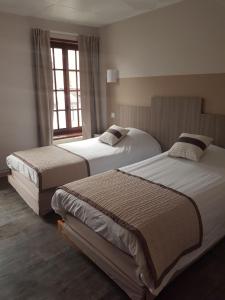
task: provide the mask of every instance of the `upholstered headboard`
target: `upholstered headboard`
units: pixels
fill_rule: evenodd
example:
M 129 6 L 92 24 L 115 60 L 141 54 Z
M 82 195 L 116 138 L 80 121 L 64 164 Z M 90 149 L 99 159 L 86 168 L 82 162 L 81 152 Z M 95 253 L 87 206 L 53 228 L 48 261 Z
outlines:
M 202 112 L 203 100 L 197 97 L 153 97 L 151 103 L 151 107 L 142 107 L 122 105 L 117 107 L 116 112 L 116 118 L 114 122 L 122 126 L 131 127 L 135 127 L 146 131 L 152 134 L 160 143 L 163 149 L 164 150 L 168 150 L 180 134 L 183 132 L 202 134 L 213 137 L 214 141 L 214 144 L 225 148 L 225 115 L 205 114 Z

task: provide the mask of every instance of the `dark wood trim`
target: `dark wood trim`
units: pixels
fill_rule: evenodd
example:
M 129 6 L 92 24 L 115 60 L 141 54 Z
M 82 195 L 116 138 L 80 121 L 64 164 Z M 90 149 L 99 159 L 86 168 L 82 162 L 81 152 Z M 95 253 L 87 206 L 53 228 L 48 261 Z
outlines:
M 71 128 L 71 124 L 70 107 L 70 103 L 69 86 L 69 80 L 68 63 L 68 55 L 67 50 L 65 47 L 62 51 L 63 55 L 63 66 L 64 84 L 64 93 L 65 97 L 66 121 L 66 126 L 67 128 Z
M 75 133 L 82 134 L 82 127 L 78 127 L 76 128 L 66 128 L 55 130 L 54 131 L 54 135 L 69 134 Z
M 50 43 L 51 47 L 58 47 L 66 49 L 78 50 L 78 41 L 67 40 L 61 39 L 57 39 L 51 38 L 51 39 Z
M 80 72 L 79 71 L 81 70 L 77 69 L 70 69 L 68 66 L 68 71 Z M 65 69 L 63 68 L 53 68 L 54 71 L 62 71 Z
M 79 132 L 75 133 L 65 134 L 55 135 L 53 138 L 53 140 L 58 140 L 70 138 L 77 137 L 82 137 L 82 132 Z
M 52 47 L 53 57 L 53 68 L 54 78 L 55 90 L 53 90 L 54 96 L 55 94 L 56 106 L 56 111 L 57 121 L 56 119 L 57 123 L 57 127 L 59 128 L 59 123 L 58 108 L 58 98 L 57 94 L 56 90 L 57 92 L 56 78 L 55 63 L 55 62 L 54 47 L 53 49 Z
M 53 68 L 55 88 L 52 92 L 55 94 L 56 102 L 56 107 L 55 111 L 57 115 L 57 125 L 58 129 L 54 130 L 54 136 L 75 133 L 81 133 L 82 129 L 80 125 L 81 120 L 80 119 L 79 110 L 81 110 L 78 99 L 78 95 L 80 91 L 78 88 L 78 80 L 77 75 L 80 71 L 78 68 L 77 58 L 76 51 L 78 51 L 78 41 L 71 41 L 59 39 L 54 39 L 54 37 L 51 41 L 51 46 L 53 49 Z M 62 54 L 63 64 L 62 69 L 58 69 L 55 65 L 54 48 L 58 48 L 62 49 Z M 62 71 L 64 80 L 64 90 L 58 90 L 56 80 L 56 71 Z M 69 69 L 68 60 L 68 50 L 75 50 L 75 69 Z M 59 91 L 65 92 L 64 93 L 65 105 L 65 109 L 58 109 L 58 103 L 57 92 Z M 66 128 L 60 129 L 59 126 L 59 111 L 65 111 L 66 124 Z M 69 81 L 69 71 L 75 71 L 76 88 L 70 90 Z M 71 109 L 71 104 L 70 93 L 75 91 L 77 100 L 77 109 Z M 72 127 L 71 112 L 76 110 L 77 115 L 78 127 Z
M 77 74 L 78 74 L 77 70 L 78 70 L 77 64 L 77 60 L 76 51 L 75 54 L 75 64 L 76 72 L 75 70 L 76 83 L 77 93 L 76 91 L 77 105 L 77 111 L 78 125 L 80 125 L 79 109 L 78 93 L 79 92 L 78 89 L 78 78 Z

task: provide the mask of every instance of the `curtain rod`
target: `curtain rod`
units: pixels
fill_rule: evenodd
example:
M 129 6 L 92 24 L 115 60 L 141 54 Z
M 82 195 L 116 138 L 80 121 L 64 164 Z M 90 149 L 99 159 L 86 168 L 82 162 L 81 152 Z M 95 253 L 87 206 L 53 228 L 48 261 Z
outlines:
M 59 31 L 54 31 L 50 30 L 50 33 L 54 34 L 58 34 L 72 36 L 76 36 L 76 37 L 80 35 L 78 33 L 74 33 Z

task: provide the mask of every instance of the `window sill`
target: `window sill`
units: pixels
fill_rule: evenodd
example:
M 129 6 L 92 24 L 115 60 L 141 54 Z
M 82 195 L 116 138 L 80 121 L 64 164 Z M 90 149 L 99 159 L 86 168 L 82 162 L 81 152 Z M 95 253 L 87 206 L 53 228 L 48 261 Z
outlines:
M 77 134 L 77 133 L 75 134 L 68 134 L 56 136 L 54 136 L 53 140 L 53 144 L 72 143 L 71 142 L 81 141 L 83 138 L 84 137 L 80 134 Z
M 53 140 L 56 141 L 54 140 L 59 140 L 64 139 L 76 137 L 82 137 L 82 132 L 78 132 L 80 133 L 75 133 L 65 134 L 57 135 L 53 136 Z

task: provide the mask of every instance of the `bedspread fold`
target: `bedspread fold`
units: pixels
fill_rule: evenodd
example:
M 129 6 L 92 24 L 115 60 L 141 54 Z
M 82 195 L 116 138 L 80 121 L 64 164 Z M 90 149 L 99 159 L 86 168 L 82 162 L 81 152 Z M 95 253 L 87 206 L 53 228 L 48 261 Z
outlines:
M 89 176 L 90 174 L 89 164 L 87 160 L 80 156 L 69 151 L 54 145 L 49 146 L 41 147 L 22 151 L 14 152 L 13 155 L 17 157 L 23 161 L 37 172 L 39 181 L 38 184 L 39 190 L 42 191 L 52 188 L 54 188 L 60 185 Z

